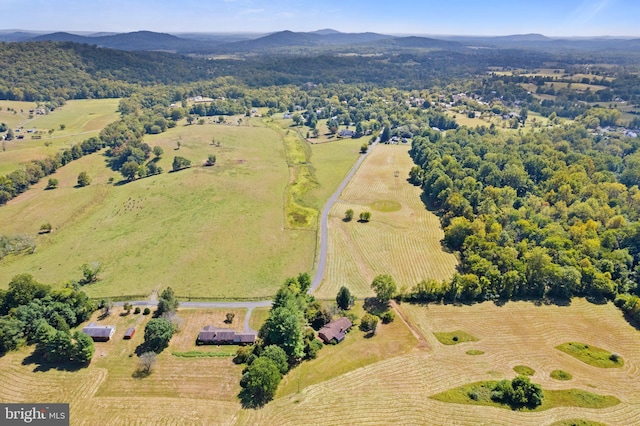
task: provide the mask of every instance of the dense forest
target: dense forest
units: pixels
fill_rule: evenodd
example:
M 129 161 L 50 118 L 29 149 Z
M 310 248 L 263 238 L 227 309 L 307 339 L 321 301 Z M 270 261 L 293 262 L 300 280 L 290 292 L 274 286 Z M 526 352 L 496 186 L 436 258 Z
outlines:
M 413 140 L 411 153 L 417 165 L 412 171 L 410 181 L 423 187 L 425 201 L 440 213 L 445 233 L 444 243 L 449 248 L 460 253 L 460 273 L 449 283 L 422 282 L 414 289 L 411 298 L 423 300 L 477 301 L 516 298 L 543 298 L 567 299 L 576 295 L 588 296 L 596 300 L 613 299 L 618 293 L 637 292 L 640 273 L 640 141 L 636 138 L 594 137 L 580 124 L 568 124 L 537 132 L 515 134 L 501 133 L 481 128 L 474 130 L 463 127 L 444 136 L 427 130 Z

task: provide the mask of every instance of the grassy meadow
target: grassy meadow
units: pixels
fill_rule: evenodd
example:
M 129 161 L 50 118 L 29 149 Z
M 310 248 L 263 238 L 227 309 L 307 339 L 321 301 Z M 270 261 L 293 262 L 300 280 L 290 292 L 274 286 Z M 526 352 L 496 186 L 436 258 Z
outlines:
M 158 164 L 165 170 L 163 174 L 125 183 L 120 174 L 107 168 L 102 152 L 86 156 L 60 169 L 52 176 L 60 181 L 59 189 L 44 191 L 48 178 L 44 179 L 0 209 L 3 233 L 33 235 L 37 240 L 37 249 L 33 255 L 8 257 L 0 261 L 0 275 L 8 277 L 24 272 L 32 273 L 41 282 L 59 285 L 67 280 L 81 278 L 80 265 L 99 261 L 103 267 L 100 281 L 83 289 L 92 297 L 146 297 L 154 290 L 172 286 L 181 298 L 243 299 L 271 297 L 284 278 L 313 269 L 317 220 L 301 230 L 288 225 L 286 211 L 288 188 L 299 183 L 296 195 L 298 201 L 315 216 L 358 157 L 359 141 L 348 139 L 312 146 L 276 124 L 268 127 L 253 117 L 239 126 L 226 124 L 180 125 L 159 135 L 147 135 L 144 140 L 151 146 L 162 146 L 164 153 Z M 100 127 L 86 115 L 74 122 L 67 114 L 65 132 Z M 175 154 L 192 160 L 191 169 L 169 174 Z M 305 180 L 294 180 L 297 172 L 289 166 L 296 155 L 301 157 L 293 162 L 304 164 Z M 80 171 L 87 171 L 92 179 L 91 186 L 75 188 Z M 19 150 L 28 159 L 35 158 L 44 146 L 37 145 L 35 150 Z M 50 234 L 38 235 L 39 226 L 48 222 L 54 228 Z M 217 156 L 217 165 L 205 168 L 204 163 L 209 153 Z M 92 110 L 92 101 L 87 101 L 86 111 Z M 293 149 L 283 143 L 290 139 Z M 80 105 L 72 102 L 64 108 Z M 220 146 L 212 145 L 213 138 Z
M 4 151 L 0 151 L 0 175 L 6 174 L 19 168 L 28 161 L 53 155 L 59 151 L 98 134 L 101 129 L 119 118 L 117 111 L 119 99 L 101 99 L 99 100 L 71 100 L 65 105 L 46 115 L 36 115 L 30 120 L 28 110 L 36 107 L 36 103 L 31 103 L 8 101 L 0 101 L 0 122 L 4 122 L 15 130 L 19 127 L 24 127 L 20 133 L 24 135 L 24 139 L 16 139 L 6 142 Z M 32 129 L 39 132 L 40 139 L 33 139 L 34 133 L 26 133 Z M 8 112 L 7 108 L 14 108 L 19 113 Z M 54 133 L 48 134 L 49 129 L 54 129 Z M 61 124 L 65 126 L 64 130 L 59 129 Z
M 411 287 L 423 279 L 448 279 L 455 271 L 457 260 L 453 254 L 445 252 L 440 244 L 443 234 L 438 217 L 426 209 L 420 197 L 421 189 L 408 183 L 407 178 L 413 163 L 408 153 L 409 145 L 378 145 L 373 149 L 330 212 L 329 227 L 327 269 L 323 282 L 315 294 L 321 298 L 334 298 L 339 288 L 344 285 L 359 297 L 374 295 L 369 285 L 377 274 L 390 274 L 399 286 Z M 372 217 L 368 223 L 360 223 L 357 219 L 362 211 L 371 211 Z M 351 223 L 343 220 L 346 209 L 354 209 L 355 215 Z
M 270 297 L 284 278 L 312 268 L 315 237 L 313 233 L 284 229 L 283 194 L 289 178 L 283 147 L 278 133 L 265 128 L 219 125 L 177 126 L 165 133 L 144 138 L 152 146 L 162 146 L 165 152 L 159 163 L 165 173 L 127 183 L 120 182 L 121 175 L 105 167 L 105 158 L 99 153 L 84 157 L 57 171 L 54 177 L 60 180 L 60 189 L 45 191 L 45 179 L 0 209 L 0 220 L 5 223 L 4 232 L 36 234 L 41 223 L 51 222 L 53 233 L 38 237 L 38 247 L 33 255 L 2 259 L 0 263 L 0 274 L 7 277 L 23 272 L 31 273 L 42 282 L 61 283 L 65 280 L 80 277 L 80 265 L 89 262 L 100 262 L 104 268 L 99 282 L 83 289 L 92 297 L 135 295 L 145 296 L 156 290 L 171 285 L 180 297 L 210 297 L 217 298 Z M 175 173 L 169 173 L 174 154 L 191 159 L 194 167 Z M 74 188 L 78 173 L 85 169 L 94 180 L 89 187 Z M 217 155 L 217 166 L 202 167 L 210 153 Z M 213 137 L 222 143 L 220 147 L 210 145 Z M 115 184 L 108 184 L 109 178 L 115 178 Z M 182 146 L 176 151 L 178 140 Z

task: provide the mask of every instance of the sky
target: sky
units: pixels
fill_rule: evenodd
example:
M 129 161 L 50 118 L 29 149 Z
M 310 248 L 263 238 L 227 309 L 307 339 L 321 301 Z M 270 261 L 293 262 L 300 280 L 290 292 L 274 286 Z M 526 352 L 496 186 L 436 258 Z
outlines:
M 1 30 L 14 29 L 48 31 L 128 32 L 142 30 L 171 33 L 190 32 L 266 33 L 284 30 L 307 31 L 329 28 L 344 32 L 375 32 L 387 34 L 446 35 L 502 35 L 536 33 L 558 37 L 581 36 L 629 36 L 640 37 L 640 0 L 634 0 L 197 0 L 0 0 Z

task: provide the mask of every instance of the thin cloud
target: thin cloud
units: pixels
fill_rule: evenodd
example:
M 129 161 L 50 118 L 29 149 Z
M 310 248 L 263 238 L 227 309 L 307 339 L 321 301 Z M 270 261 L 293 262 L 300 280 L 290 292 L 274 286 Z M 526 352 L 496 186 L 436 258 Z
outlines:
M 595 18 L 599 16 L 601 12 L 613 5 L 618 0 L 584 0 L 582 4 L 575 9 L 572 13 L 569 20 L 576 24 L 585 24 L 591 21 Z
M 263 8 L 259 9 L 247 9 L 240 12 L 242 15 L 251 14 L 261 14 L 265 12 L 265 9 L 261 9 Z

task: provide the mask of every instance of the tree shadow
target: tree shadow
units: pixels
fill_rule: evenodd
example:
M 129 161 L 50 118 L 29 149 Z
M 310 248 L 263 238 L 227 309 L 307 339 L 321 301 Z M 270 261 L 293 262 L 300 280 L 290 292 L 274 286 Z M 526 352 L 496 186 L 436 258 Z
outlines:
M 379 301 L 374 297 L 369 297 L 364 299 L 364 303 L 363 307 L 365 311 L 375 316 L 379 316 L 383 313 L 389 310 L 389 303 L 387 302 L 383 303 Z
M 132 374 L 132 378 L 140 380 L 150 376 L 152 373 L 152 371 L 141 368 L 137 368 Z
M 46 372 L 52 370 L 64 371 L 69 372 L 75 372 L 87 367 L 89 363 L 84 364 L 80 364 L 68 362 L 61 362 L 57 363 L 44 360 L 41 355 L 37 354 L 34 350 L 31 354 L 24 358 L 21 364 L 24 366 L 35 365 L 33 372 Z
M 240 400 L 243 409 L 258 409 L 263 407 L 269 401 L 264 401 L 254 398 L 246 388 L 244 388 L 239 392 L 238 397 Z

